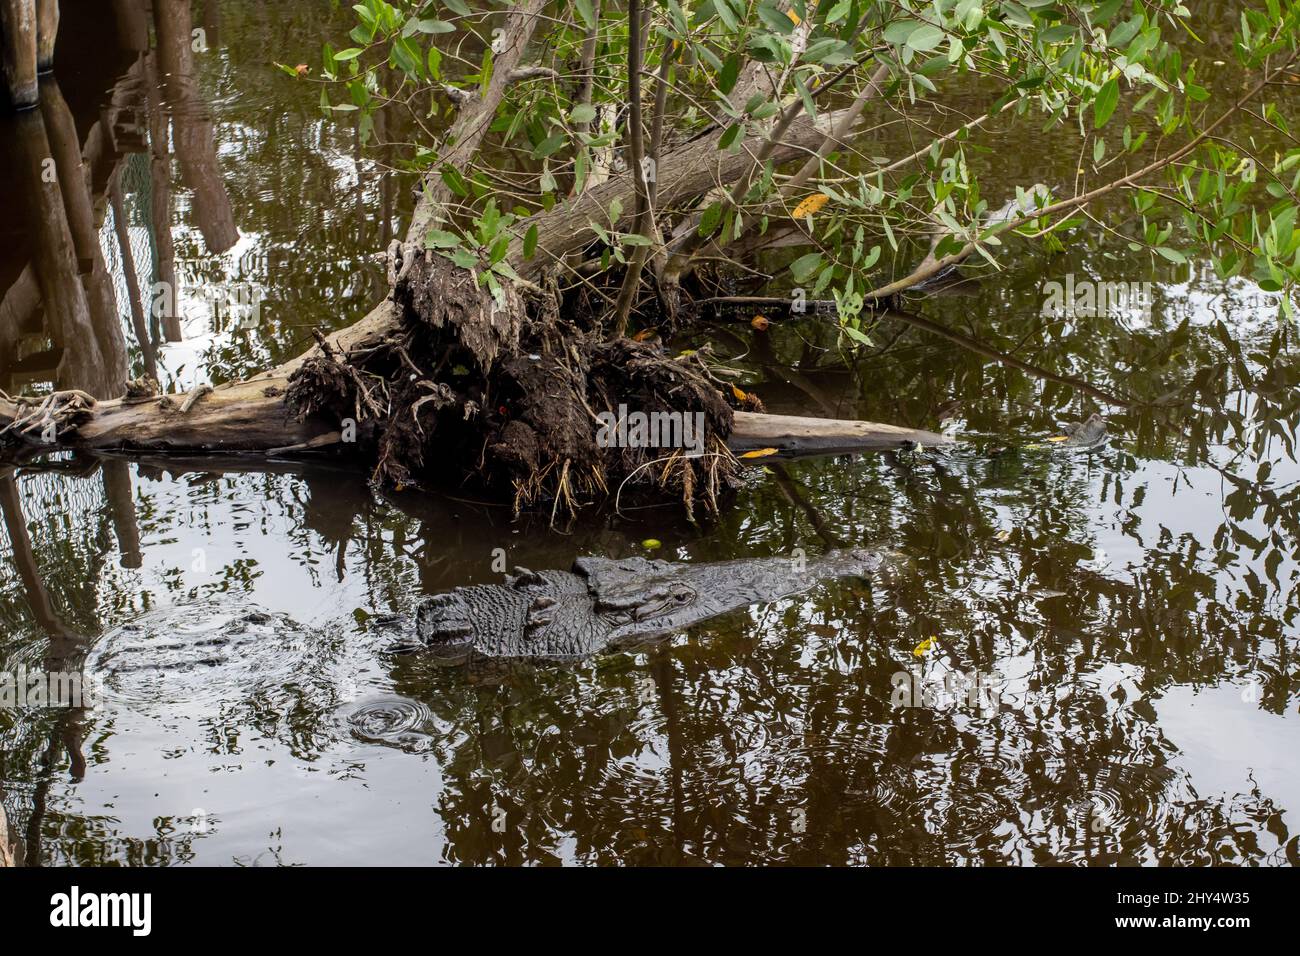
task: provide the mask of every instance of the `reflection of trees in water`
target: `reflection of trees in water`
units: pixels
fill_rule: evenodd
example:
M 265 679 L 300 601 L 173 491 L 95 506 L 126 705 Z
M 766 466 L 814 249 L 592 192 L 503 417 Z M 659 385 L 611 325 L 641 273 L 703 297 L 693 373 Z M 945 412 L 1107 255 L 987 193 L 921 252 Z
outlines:
M 1278 714 L 1298 697 L 1287 641 L 1294 643 L 1295 594 L 1254 586 L 1248 572 L 1189 536 L 1139 527 L 1125 510 L 1149 492 L 1122 453 L 1113 450 L 1087 459 L 1039 454 L 871 459 L 794 467 L 791 482 L 828 527 L 848 543 L 883 542 L 907 554 L 904 571 L 874 591 L 846 586 L 697 628 L 691 638 L 636 658 L 614 655 L 570 668 L 513 667 L 495 675 L 438 670 L 417 656 L 391 664 L 398 691 L 434 711 L 433 746 L 447 785 L 436 799 L 453 860 L 568 858 L 640 861 L 944 862 L 1022 860 L 1282 862 L 1265 833 L 1296 850 L 1280 809 L 1259 792 L 1229 800 L 1196 798 L 1174 762 L 1179 741 L 1163 739 L 1151 705 L 1172 685 L 1211 686 L 1255 672 L 1263 678 L 1263 708 Z M 308 479 L 213 475 L 189 480 L 180 512 L 142 482 L 136 499 L 142 540 L 190 523 L 210 536 L 214 510 L 236 495 L 245 521 L 271 522 L 321 587 L 336 577 L 340 547 L 365 574 L 375 607 L 408 607 L 419 587 L 403 556 L 448 555 L 426 569 L 435 588 L 486 572 L 484 529 L 421 504 L 415 515 L 377 505 L 359 488 L 326 473 Z M 114 542 L 107 499 L 79 503 L 78 495 L 102 486 L 93 472 L 24 477 L 29 512 L 58 525 L 67 516 L 93 517 L 97 531 L 36 535 L 38 564 L 55 608 L 72 610 L 77 631 L 98 634 L 97 605 L 129 617 L 130 589 L 103 571 Z M 890 707 L 890 675 L 914 662 L 911 649 L 933 633 L 965 670 L 992 670 L 1015 656 L 1029 662 L 1027 689 L 1052 695 L 988 720 Z M 282 740 L 299 759 L 314 760 L 337 742 L 333 698 L 319 687 L 294 695 L 250 691 L 224 708 L 206 744 L 215 748 L 252 733 Z M 816 545 L 811 519 L 774 484 L 763 484 L 715 532 L 692 545 L 697 561 Z M 1120 578 L 1092 566 L 1098 505 L 1115 510 L 1126 534 L 1144 536 L 1142 565 Z M 59 837 L 49 853 L 95 857 L 97 841 L 145 860 L 162 851 L 147 841 L 130 850 L 108 820 L 49 824 Z M 48 781 L 67 771 L 66 751 L 55 749 L 54 777 L 41 770 L 55 727 L 47 727 L 12 751 L 5 778 Z M 237 592 L 256 564 L 227 567 L 217 586 Z M 1010 511 L 1011 539 L 999 542 L 993 504 Z M 1126 677 L 1121 694 L 1100 676 L 1113 665 Z M 27 629 L 27 610 L 11 605 L 15 622 Z M 87 827 L 88 844 L 71 839 L 77 825 Z M 505 833 L 491 826 L 504 813 Z
M 1276 713 L 1300 696 L 1281 624 L 1259 628 L 1279 598 L 1255 596 L 1248 584 L 1215 583 L 1198 544 L 1189 538 L 1148 541 L 1144 564 L 1127 580 L 1107 577 L 1080 561 L 1091 558 L 1087 498 L 1097 487 L 1112 501 L 1114 482 L 1085 480 L 1088 465 L 1051 463 L 1019 511 L 1005 545 L 983 517 L 988 503 L 977 493 L 956 494 L 952 481 L 919 466 L 892 506 L 864 510 L 843 492 L 883 498 L 880 483 L 898 475 L 879 468 L 804 469 L 828 524 L 852 541 L 908 541 L 909 571 L 876 591 L 827 587 L 811 597 L 696 628 L 690 639 L 636 658 L 610 656 L 572 669 L 507 667 L 492 675 L 438 671 L 417 659 L 404 660 L 394 669 L 400 692 L 425 702 L 436 714 L 437 752 L 447 785 L 438 798 L 453 861 L 506 863 L 576 856 L 594 862 L 1288 862 L 1298 849 L 1282 811 L 1257 789 L 1224 800 L 1198 798 L 1176 760 L 1179 741 L 1163 737 L 1152 705 L 1172 685 L 1212 686 L 1248 673 L 1268 674 L 1264 708 Z M 926 635 L 944 635 L 944 647 L 964 668 L 989 671 L 1019 659 L 1029 674 L 995 718 L 961 712 L 890 708 L 890 676 L 915 662 L 911 649 Z M 783 542 L 782 509 L 773 490 L 758 491 L 766 541 Z M 924 509 L 907 500 L 953 494 L 946 506 Z M 955 489 L 979 487 L 979 465 Z

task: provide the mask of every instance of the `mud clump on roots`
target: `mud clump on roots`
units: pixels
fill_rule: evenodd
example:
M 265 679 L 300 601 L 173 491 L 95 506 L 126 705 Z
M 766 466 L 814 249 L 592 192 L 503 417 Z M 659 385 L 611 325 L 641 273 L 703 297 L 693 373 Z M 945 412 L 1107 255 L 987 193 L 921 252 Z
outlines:
M 622 339 L 609 342 L 562 319 L 555 301 L 536 303 L 531 317 L 517 290 L 509 289 L 504 309 L 463 270 L 453 270 L 419 256 L 397 282 L 394 295 L 405 316 L 403 336 L 357 356 L 339 355 L 322 341 L 322 354 L 304 363 L 292 378 L 285 400 L 298 415 L 318 414 L 355 427 L 356 448 L 374 463 L 374 480 L 399 486 L 420 478 L 477 484 L 512 497 L 516 510 L 550 504 L 552 512 L 576 513 L 581 507 L 638 487 L 680 498 L 691 517 L 701 503 L 706 512 L 717 512 L 719 493 L 736 486 L 739 464 L 725 445 L 733 424 L 733 409 L 698 366 L 668 356 L 655 346 Z M 676 413 L 678 422 L 689 422 L 691 447 L 628 447 L 635 442 L 597 440 L 603 420 L 617 419 L 621 409 L 628 414 Z
M 733 423 L 732 408 L 696 368 L 663 355 L 655 347 L 624 340 L 605 342 L 584 339 L 545 354 L 515 355 L 501 363 L 497 377 L 498 412 L 505 419 L 488 449 L 488 459 L 512 479 L 517 509 L 552 500 L 576 512 L 579 498 L 616 494 L 620 486 L 653 486 L 681 498 L 690 516 L 700 501 L 708 512 L 716 512 L 718 494 L 734 485 L 738 464 L 725 445 Z M 693 430 L 698 419 L 698 456 L 684 447 L 634 447 L 616 442 L 598 443 L 602 412 L 617 420 L 621 407 L 627 413 L 674 413 Z

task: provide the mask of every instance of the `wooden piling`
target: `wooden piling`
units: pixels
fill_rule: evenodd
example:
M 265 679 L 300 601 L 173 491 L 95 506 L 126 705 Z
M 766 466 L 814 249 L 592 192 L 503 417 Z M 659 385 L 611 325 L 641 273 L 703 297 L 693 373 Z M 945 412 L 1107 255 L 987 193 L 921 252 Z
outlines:
M 36 0 L 37 69 L 39 73 L 49 73 L 53 68 L 54 55 L 60 17 L 59 0 Z
M 90 273 L 93 268 L 98 245 L 89 181 L 73 116 L 54 78 L 48 77 L 40 83 L 39 98 L 47 135 L 76 253 L 79 272 L 84 275 Z
M 110 515 L 121 558 L 121 567 L 138 570 L 142 565 L 141 539 L 130 468 L 124 460 L 105 460 L 102 464 L 102 477 L 105 496 L 109 506 Z
M 234 246 L 239 237 L 230 200 L 223 181 L 217 156 L 215 122 L 197 80 L 192 36 L 193 24 L 190 0 L 154 0 L 153 10 L 158 41 L 157 57 L 170 107 L 174 147 L 183 182 L 193 193 L 191 201 L 192 219 L 198 226 L 210 254 L 219 255 Z
M 120 166 L 110 179 L 110 197 L 115 233 L 118 243 L 133 327 L 141 351 L 146 374 L 156 381 L 158 377 L 156 354 L 144 313 L 138 275 L 130 242 L 125 199 L 121 183 L 124 166 Z
M 149 49 L 149 30 L 146 9 L 143 0 L 113 0 L 114 13 L 116 18 L 119 45 L 122 49 L 143 54 Z
M 174 244 L 172 235 L 170 181 L 171 160 L 169 150 L 168 122 L 159 87 L 160 78 L 156 55 L 152 51 L 144 57 L 150 128 L 152 233 L 156 247 L 157 273 L 153 278 L 167 289 L 172 306 L 162 318 L 163 336 L 167 342 L 178 342 L 183 340 L 181 321 L 174 308 L 177 288 Z M 155 310 L 151 309 L 151 315 L 158 316 Z
M 37 69 L 37 31 L 36 0 L 0 0 L 0 34 L 3 38 L 3 70 L 11 104 L 18 109 L 29 109 L 38 103 Z
M 47 329 L 53 341 L 64 349 L 55 386 L 62 389 L 79 388 L 101 398 L 115 393 L 109 378 L 119 374 L 107 368 L 92 321 L 86 290 L 78 270 L 73 243 L 60 186 L 45 174 L 51 151 L 40 113 L 27 113 L 15 118 L 11 148 L 15 157 L 16 189 L 24 201 L 17 204 L 25 218 L 22 224 L 31 246 L 32 261 L 44 306 Z

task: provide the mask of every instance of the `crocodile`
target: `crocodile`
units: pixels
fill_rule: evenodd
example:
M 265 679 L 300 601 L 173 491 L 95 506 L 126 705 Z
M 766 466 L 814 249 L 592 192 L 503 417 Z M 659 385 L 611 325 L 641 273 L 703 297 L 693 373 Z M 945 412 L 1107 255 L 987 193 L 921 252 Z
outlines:
M 824 579 L 867 576 L 881 569 L 883 558 L 879 553 L 853 549 L 833 551 L 819 557 L 774 557 L 699 564 L 679 563 L 636 557 L 620 559 L 581 556 L 570 571 L 517 568 L 504 584 L 466 586 L 427 598 L 416 611 L 416 644 L 403 646 L 402 650 L 426 649 L 442 660 L 461 661 L 479 657 L 572 660 L 637 643 L 752 604 L 777 600 L 806 590 Z

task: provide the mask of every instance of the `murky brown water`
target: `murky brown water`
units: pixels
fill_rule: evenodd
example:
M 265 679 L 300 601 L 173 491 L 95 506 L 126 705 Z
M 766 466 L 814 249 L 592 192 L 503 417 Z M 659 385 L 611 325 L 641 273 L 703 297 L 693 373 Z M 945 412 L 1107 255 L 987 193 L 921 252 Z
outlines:
M 230 464 L 55 458 L 0 471 L 0 665 L 9 672 L 152 641 L 180 648 L 107 687 L 99 710 L 0 709 L 0 790 L 18 848 L 29 863 L 238 864 L 492 862 L 1026 864 L 1297 863 L 1300 803 L 1297 557 L 1300 475 L 1294 456 L 1300 357 L 1271 296 L 1132 254 L 1119 241 L 1077 236 L 1062 255 L 1008 249 L 1005 272 L 967 295 L 919 301 L 916 312 L 1054 375 L 1087 380 L 1090 390 L 1007 366 L 893 318 L 873 330 L 876 348 L 847 366 L 815 321 L 755 336 L 741 323 L 705 335 L 774 411 L 871 419 L 932 428 L 955 401 L 959 448 L 757 468 L 715 527 L 695 529 L 669 507 L 593 515 L 571 529 L 450 494 L 373 495 L 360 474 L 321 467 L 248 472 Z M 314 90 L 271 65 L 311 61 L 342 22 L 322 3 L 207 2 L 193 13 L 209 50 L 138 55 L 106 14 L 100 32 L 63 37 L 62 98 L 84 144 L 104 115 L 117 118 L 95 174 L 103 198 L 113 174 L 147 324 L 150 285 L 175 273 L 184 341 L 159 344 L 156 367 L 165 384 L 228 380 L 299 352 L 311 331 L 352 322 L 384 292 L 376 260 L 409 208 L 409 182 L 389 173 L 395 150 L 362 147 L 345 125 L 321 121 Z M 560 667 L 516 667 L 488 675 L 385 653 L 394 636 L 381 614 L 410 612 L 422 594 L 495 579 L 493 548 L 528 567 L 565 567 L 579 554 L 633 555 L 650 536 L 664 542 L 658 556 L 697 561 L 821 550 L 839 543 L 902 551 L 906 572 L 874 586 L 844 583 L 713 620 L 652 649 Z M 28 121 L 0 117 L 0 291 L 0 389 L 39 391 L 55 376 L 39 318 L 21 312 L 24 270 L 37 251 L 30 158 L 43 150 Z M 61 366 L 65 379 L 122 381 L 143 371 L 112 202 L 101 199 L 84 288 L 99 360 Z M 1154 282 L 1150 320 L 1044 318 L 1042 282 L 1070 275 Z M 1001 677 L 1001 706 L 895 706 L 896 674 L 939 682 L 951 671 Z M 1039 141 L 1008 139 L 993 161 L 1007 184 L 1050 180 Z M 1109 443 L 1074 453 L 1044 440 L 1099 409 L 1110 418 Z M 234 651 L 192 652 L 215 635 Z M 149 146 L 170 122 L 170 153 Z

